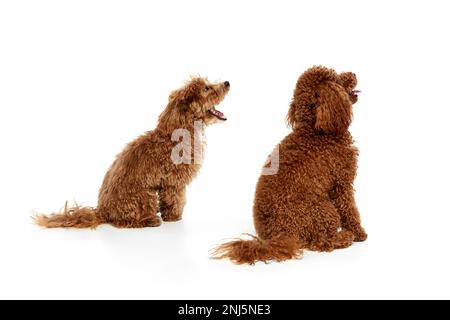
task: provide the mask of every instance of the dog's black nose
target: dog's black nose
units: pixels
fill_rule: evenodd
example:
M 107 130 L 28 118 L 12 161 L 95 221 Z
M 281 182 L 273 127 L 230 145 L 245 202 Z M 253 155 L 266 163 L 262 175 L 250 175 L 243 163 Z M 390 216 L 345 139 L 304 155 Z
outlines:
M 224 82 L 225 87 L 229 88 L 230 87 L 230 83 L 227 81 Z

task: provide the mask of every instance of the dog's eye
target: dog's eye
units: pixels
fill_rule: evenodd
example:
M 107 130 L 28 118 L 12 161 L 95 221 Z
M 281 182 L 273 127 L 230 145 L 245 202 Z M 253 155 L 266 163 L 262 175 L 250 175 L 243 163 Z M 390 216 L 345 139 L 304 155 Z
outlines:
M 207 85 L 204 89 L 205 92 L 208 92 L 210 89 L 209 85 L 208 87 Z

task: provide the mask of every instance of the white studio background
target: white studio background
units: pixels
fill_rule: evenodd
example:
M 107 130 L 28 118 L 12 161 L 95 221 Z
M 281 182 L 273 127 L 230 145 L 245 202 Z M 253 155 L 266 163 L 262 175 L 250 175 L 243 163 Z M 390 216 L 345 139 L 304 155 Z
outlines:
M 450 108 L 448 94 L 450 67 L 448 1 L 164 1 L 15 1 L 0 1 L 0 298 L 144 298 L 153 299 L 246 298 L 250 299 L 355 298 L 450 298 L 449 181 L 449 136 Z M 354 120 L 351 130 L 360 150 L 358 178 L 355 183 L 357 200 L 369 241 L 329 254 L 306 252 L 303 260 L 243 266 L 208 259 L 208 250 L 220 240 L 253 231 L 252 208 L 254 189 L 262 164 L 276 143 L 289 132 L 284 121 L 296 80 L 304 70 L 317 63 L 343 71 L 353 70 L 359 78 L 360 99 L 354 108 Z M 183 221 L 140 230 L 120 230 L 104 225 L 95 230 L 43 230 L 31 224 L 30 213 L 56 211 L 73 198 L 86 205 L 95 205 L 98 189 L 108 166 L 126 143 L 154 126 L 170 92 L 194 74 L 231 82 L 231 92 L 219 109 L 228 115 L 228 122 L 207 128 L 208 148 L 203 170 L 190 186 Z

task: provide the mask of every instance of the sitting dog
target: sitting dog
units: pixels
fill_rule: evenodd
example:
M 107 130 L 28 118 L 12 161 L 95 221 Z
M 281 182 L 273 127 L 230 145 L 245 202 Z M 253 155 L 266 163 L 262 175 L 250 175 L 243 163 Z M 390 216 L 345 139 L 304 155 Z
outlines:
M 119 154 L 105 175 L 99 194 L 97 208 L 75 206 L 71 208 L 66 207 L 62 212 L 50 215 L 38 215 L 34 217 L 36 224 L 48 228 L 65 227 L 84 228 L 89 227 L 94 228 L 100 224 L 107 223 L 120 228 L 131 228 L 154 227 L 161 225 L 161 219 L 165 221 L 176 221 L 181 219 L 185 200 L 185 188 L 193 180 L 201 165 L 201 159 L 196 159 L 197 153 L 202 153 L 204 141 L 196 141 L 203 136 L 203 130 L 206 125 L 226 120 L 224 114 L 214 108 L 224 99 L 230 88 L 229 82 L 211 84 L 204 78 L 196 77 L 181 88 L 172 92 L 169 97 L 168 105 L 159 117 L 157 128 L 146 133 L 127 145 L 125 149 Z M 177 148 L 178 142 L 173 135 L 180 131 L 188 134 L 187 149 L 180 150 L 191 154 L 184 154 L 180 162 Z M 190 152 L 191 136 L 194 141 L 194 152 Z M 161 218 L 157 214 L 159 210 L 161 214 Z
M 212 258 L 228 258 L 239 264 L 244 263 L 253 264 L 257 261 L 275 260 L 280 261 L 300 257 L 305 249 L 320 251 L 329 251 L 350 246 L 353 241 L 363 241 L 368 237 L 360 222 L 360 216 L 354 199 L 353 184 L 356 174 L 358 152 L 348 129 L 352 119 L 352 106 L 358 99 L 356 88 L 357 80 L 352 72 L 337 74 L 333 69 L 317 66 L 307 70 L 298 80 L 286 121 L 294 130 L 279 143 L 279 171 L 273 175 L 261 175 L 257 184 L 253 210 L 254 223 L 258 237 L 248 240 L 237 240 L 220 245 L 212 253 Z

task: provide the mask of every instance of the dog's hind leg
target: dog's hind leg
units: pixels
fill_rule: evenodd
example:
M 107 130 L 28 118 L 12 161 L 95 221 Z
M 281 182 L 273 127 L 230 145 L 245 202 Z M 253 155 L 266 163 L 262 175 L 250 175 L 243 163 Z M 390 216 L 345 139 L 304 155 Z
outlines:
M 323 201 L 318 204 L 313 205 L 312 214 L 311 216 L 314 222 L 314 229 L 312 233 L 311 240 L 307 248 L 314 251 L 320 251 L 329 252 L 335 249 L 342 249 L 351 246 L 354 239 L 355 238 L 352 232 L 344 230 L 345 231 L 339 231 L 340 223 L 340 217 L 334 205 L 329 201 Z
M 184 207 L 186 202 L 185 197 L 185 186 L 164 186 L 159 192 L 159 204 L 161 215 L 163 221 L 176 221 L 181 220 Z
M 157 215 L 157 196 L 155 191 L 147 191 L 134 196 L 121 203 L 120 207 L 118 209 L 120 213 L 117 218 L 110 220 L 109 223 L 118 228 L 133 228 L 156 227 L 161 225 L 161 219 Z

